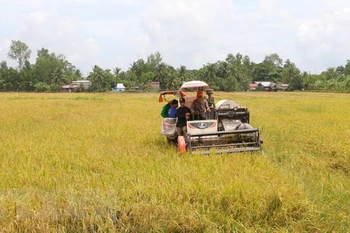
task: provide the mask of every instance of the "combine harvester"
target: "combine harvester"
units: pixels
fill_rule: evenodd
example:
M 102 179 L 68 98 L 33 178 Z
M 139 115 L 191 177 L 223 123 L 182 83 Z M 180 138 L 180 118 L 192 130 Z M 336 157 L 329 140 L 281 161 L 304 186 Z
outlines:
M 161 133 L 166 136 L 168 141 L 178 145 L 179 150 L 181 154 L 186 152 L 203 154 L 218 153 L 250 152 L 261 151 L 262 142 L 259 129 L 255 128 L 250 125 L 250 114 L 248 108 L 242 107 L 233 100 L 221 100 L 215 104 L 213 95 L 214 91 L 204 82 L 200 81 L 190 81 L 184 83 L 178 91 L 169 91 L 161 93 L 159 97 L 159 102 L 163 102 L 165 96 L 170 94 L 185 98 L 187 107 L 190 107 L 192 102 L 196 97 L 188 97 L 186 90 L 198 91 L 199 90 L 205 91 L 207 95 L 207 101 L 211 110 L 210 112 L 206 112 L 206 120 L 194 120 L 196 113 L 192 115 L 190 120 L 187 121 L 187 135 L 178 137 L 176 131 L 176 119 L 172 118 L 164 118 L 162 124 Z

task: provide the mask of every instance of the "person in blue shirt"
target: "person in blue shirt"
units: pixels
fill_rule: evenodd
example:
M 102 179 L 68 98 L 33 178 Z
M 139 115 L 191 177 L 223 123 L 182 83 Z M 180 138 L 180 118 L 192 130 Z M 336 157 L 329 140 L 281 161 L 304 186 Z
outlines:
M 168 118 L 176 118 L 176 110 L 178 107 L 178 100 L 174 99 L 175 100 L 172 100 L 170 109 L 168 111 Z
M 172 100 L 168 102 L 168 103 L 164 105 L 162 109 L 160 114 L 163 118 L 167 118 L 169 113 L 170 107 L 171 109 L 172 101 L 177 100 L 175 99 Z

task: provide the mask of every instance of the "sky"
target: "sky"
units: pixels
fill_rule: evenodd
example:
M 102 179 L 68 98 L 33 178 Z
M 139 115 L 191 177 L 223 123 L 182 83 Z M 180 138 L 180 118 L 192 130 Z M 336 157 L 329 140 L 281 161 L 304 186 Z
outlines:
M 312 73 L 320 73 L 330 67 L 345 65 L 350 56 L 350 0 L 296 0 L 292 1 L 278 0 L 108 0 L 0 0 L 0 61 L 5 61 L 11 66 L 16 66 L 16 62 L 7 57 L 12 40 L 19 40 L 27 44 L 32 51 L 30 62 L 34 63 L 39 49 L 44 48 L 57 55 L 62 54 L 85 75 L 92 71 L 92 66 L 97 65 L 104 69 L 112 69 L 118 67 L 125 71 L 130 68 L 131 64 L 139 59 L 147 60 L 149 55 L 159 52 L 164 62 L 176 68 L 182 65 L 190 69 L 198 69 L 209 63 L 225 60 L 229 53 L 247 55 L 255 63 L 262 62 L 266 55 L 277 53 L 284 61 L 288 59 L 295 63 L 300 70 Z

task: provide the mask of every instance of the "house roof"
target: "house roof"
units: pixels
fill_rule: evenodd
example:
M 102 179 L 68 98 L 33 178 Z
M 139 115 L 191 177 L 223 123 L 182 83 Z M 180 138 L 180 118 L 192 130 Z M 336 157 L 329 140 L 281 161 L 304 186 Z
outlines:
M 265 87 L 271 86 L 276 84 L 272 83 L 274 82 L 267 81 L 255 81 L 256 84 L 260 84 Z
M 91 83 L 91 81 L 87 80 L 75 80 L 77 81 L 72 81 L 72 83 Z
M 116 89 L 117 88 L 124 88 L 125 90 L 125 85 L 124 87 L 123 83 L 117 83 Z
M 78 87 L 78 85 L 74 85 L 71 84 L 62 86 L 60 87 L 66 89 L 69 88 L 74 88 Z

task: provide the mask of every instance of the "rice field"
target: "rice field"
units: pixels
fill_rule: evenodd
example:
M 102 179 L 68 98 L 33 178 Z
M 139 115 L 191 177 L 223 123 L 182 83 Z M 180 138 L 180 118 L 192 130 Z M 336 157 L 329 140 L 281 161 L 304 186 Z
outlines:
M 103 94 L 83 93 L 0 93 L 0 232 L 350 232 L 350 94 L 287 92 L 268 93 L 264 92 L 226 93 L 214 93 L 215 100 L 232 99 L 250 109 L 252 125 L 259 128 L 264 141 L 262 154 L 193 155 L 187 153 L 180 157 L 176 149 L 166 143 L 166 139 L 160 133 L 161 116 L 160 111 L 164 103 L 158 103 L 158 93 L 107 93 Z

